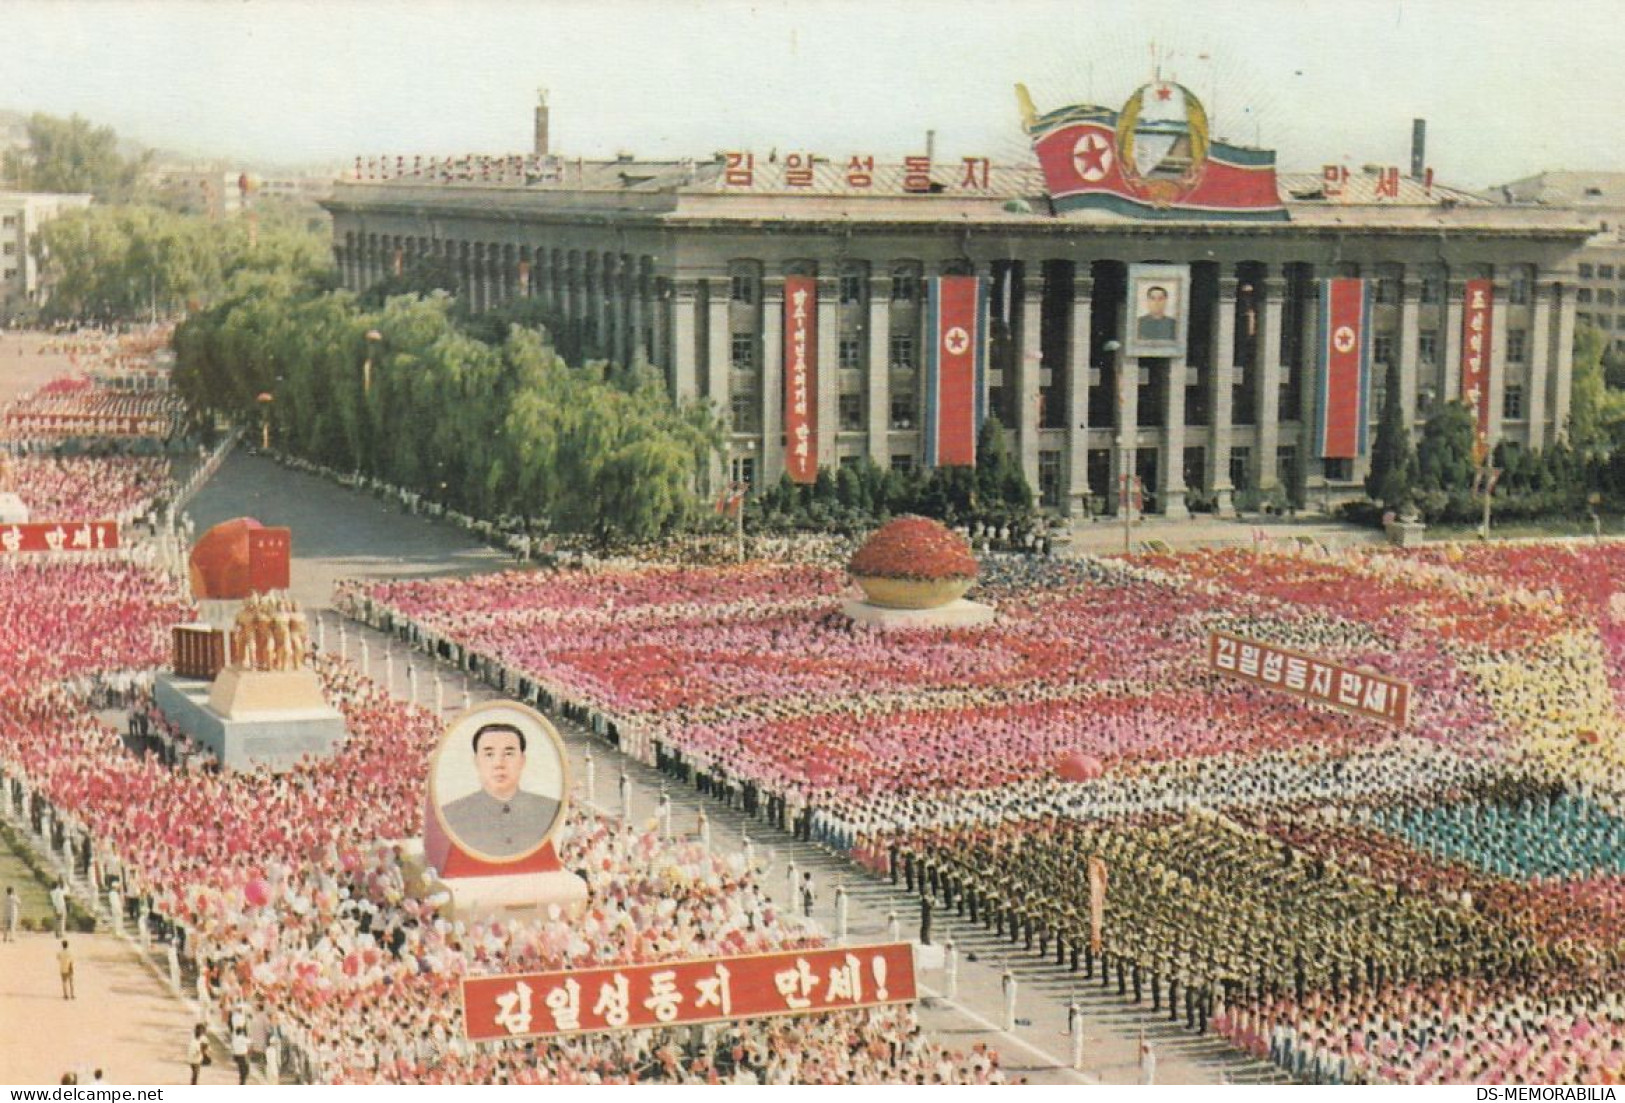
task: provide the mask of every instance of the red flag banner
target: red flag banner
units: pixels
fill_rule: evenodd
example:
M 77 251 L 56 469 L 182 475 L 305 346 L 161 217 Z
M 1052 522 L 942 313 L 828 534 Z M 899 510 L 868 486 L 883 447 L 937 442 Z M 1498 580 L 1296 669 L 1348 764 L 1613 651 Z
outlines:
M 465 978 L 462 983 L 466 1037 L 471 1041 L 634 1029 L 839 1011 L 914 1001 L 917 997 L 912 948 L 908 942 L 541 973 Z
M 1367 442 L 1367 396 L 1369 389 L 1369 336 L 1370 300 L 1365 280 L 1350 278 L 1322 280 L 1319 323 L 1319 353 L 1321 382 L 1315 430 L 1318 454 L 1324 458 L 1353 459 L 1365 453 Z
M 249 569 L 249 584 L 251 592 L 260 593 L 288 589 L 290 583 L 291 530 L 287 528 L 259 528 L 248 531 Z
M 1407 725 L 1412 685 L 1372 671 L 1345 666 L 1278 646 L 1216 631 L 1209 636 L 1209 668 L 1240 680 L 1281 690 L 1314 702 L 1377 719 L 1399 727 Z
M 1490 340 L 1493 311 L 1493 285 L 1490 279 L 1474 279 L 1466 282 L 1464 289 L 1461 355 L 1461 396 L 1475 415 L 1475 444 L 1487 451 L 1490 413 Z
M 97 521 L 93 522 L 54 522 L 12 524 L 0 526 L 0 550 L 10 553 L 29 552 L 79 552 L 115 549 L 119 546 L 119 527 L 116 521 Z
M 983 398 L 985 323 L 987 312 L 986 290 L 980 278 L 972 276 L 934 277 L 927 285 L 925 456 L 927 466 L 974 466 L 977 434 L 984 417 Z
M 786 469 L 792 481 L 804 484 L 815 483 L 817 471 L 817 281 L 813 277 L 791 276 L 785 278 L 784 301 L 783 347 L 786 445 Z

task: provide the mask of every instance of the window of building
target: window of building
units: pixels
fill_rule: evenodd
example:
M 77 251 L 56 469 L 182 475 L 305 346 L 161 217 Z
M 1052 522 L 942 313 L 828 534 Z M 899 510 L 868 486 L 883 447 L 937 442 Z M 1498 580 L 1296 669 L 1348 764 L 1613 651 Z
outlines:
M 890 469 L 895 472 L 902 473 L 912 472 L 914 465 L 914 458 L 911 454 L 903 453 L 890 455 Z
M 1509 420 L 1516 420 L 1523 418 L 1523 390 L 1521 386 L 1515 385 L 1507 385 L 1504 391 L 1503 404 L 1503 418 Z
M 913 394 L 901 394 L 895 393 L 891 396 L 890 407 L 890 428 L 898 430 L 907 430 L 913 428 L 913 423 L 915 400 Z
M 1509 283 L 1509 302 L 1513 305 L 1527 305 L 1530 300 L 1530 283 L 1528 274 L 1525 268 L 1519 266 L 1514 270 Z
M 1392 276 L 1384 276 L 1376 280 L 1375 297 L 1375 302 L 1380 305 L 1392 305 L 1399 303 L 1400 291 L 1400 279 Z
M 17 270 L 14 268 L 9 268 L 4 270 L 4 279 L 14 279 L 17 274 Z
M 1276 475 L 1278 484 L 1283 487 L 1290 488 L 1297 484 L 1298 450 L 1296 445 L 1281 445 L 1277 447 L 1276 468 Z
M 1437 362 L 1438 352 L 1438 331 L 1434 330 L 1420 331 L 1418 337 L 1418 357 L 1421 364 L 1432 365 Z
M 861 304 L 864 300 L 864 288 L 865 280 L 862 275 L 849 274 L 840 276 L 839 283 L 839 300 L 842 305 Z
M 735 457 L 731 464 L 731 474 L 733 482 L 744 484 L 749 490 L 753 490 L 756 484 L 756 458 L 752 456 Z
M 1380 365 L 1385 365 L 1393 362 L 1394 340 L 1392 334 L 1379 334 L 1374 337 L 1373 344 L 1373 362 Z
M 839 422 L 841 431 L 860 431 L 864 428 L 863 419 L 863 398 L 862 394 L 844 393 L 839 396 Z
M 1603 289 L 1597 292 L 1596 301 L 1601 305 L 1606 305 L 1611 306 L 1615 304 L 1616 298 L 1615 292 L 1611 289 Z
M 17 224 L 17 219 L 15 215 L 7 215 L 0 219 L 0 227 L 7 228 L 15 228 Z
M 1593 268 L 1592 264 L 1582 263 L 1578 265 L 1578 278 L 1583 279 L 1589 279 L 1593 278 Z
M 916 302 L 919 297 L 919 278 L 917 273 L 911 269 L 903 268 L 894 271 L 892 279 L 891 298 L 893 302 Z
M 1526 343 L 1527 335 L 1524 329 L 1509 329 L 1507 335 L 1507 358 L 1509 362 L 1522 363 L 1526 358 Z
M 1236 491 L 1247 490 L 1251 485 L 1250 473 L 1251 469 L 1250 448 L 1244 446 L 1232 448 L 1230 456 L 1229 467 L 1229 478 L 1232 486 Z
M 1347 459 L 1339 459 L 1327 458 L 1322 461 L 1325 479 L 1330 482 L 1347 482 L 1352 476 L 1352 461 Z
M 1581 312 L 1576 315 L 1577 322 L 1581 324 L 1591 324 L 1593 320 L 1592 315 L 1588 313 Z
M 730 281 L 730 298 L 733 303 L 742 304 L 753 304 L 756 300 L 756 282 L 755 277 L 746 275 L 733 275 Z
M 1444 276 L 1442 272 L 1435 270 L 1424 274 L 1420 287 L 1420 303 L 1425 304 L 1437 304 L 1443 301 L 1444 293 Z
M 12 241 L 8 241 L 4 243 L 3 250 L 4 255 L 15 255 L 16 249 L 16 244 Z
M 747 334 L 733 334 L 731 340 L 731 356 L 730 360 L 732 368 L 739 371 L 753 371 L 756 366 L 755 347 L 756 343 L 754 336 Z
M 1614 279 L 1614 266 L 1610 265 L 1599 265 L 1597 269 L 1597 277 L 1600 279 Z
M 1061 490 L 1061 452 L 1053 450 L 1041 450 L 1038 459 L 1038 487 L 1041 506 L 1059 510 Z
M 1593 300 L 1593 291 L 1589 288 L 1579 288 L 1576 293 L 1576 302 L 1590 304 Z
M 756 432 L 759 428 L 759 417 L 760 401 L 756 394 L 748 392 L 740 392 L 732 395 L 730 401 L 732 428 L 735 432 Z
M 844 369 L 861 369 L 863 365 L 863 341 L 859 338 L 842 337 L 839 342 L 839 368 Z
M 891 335 L 889 345 L 890 354 L 889 361 L 891 369 L 901 371 L 912 371 L 916 369 L 915 340 L 911 334 Z

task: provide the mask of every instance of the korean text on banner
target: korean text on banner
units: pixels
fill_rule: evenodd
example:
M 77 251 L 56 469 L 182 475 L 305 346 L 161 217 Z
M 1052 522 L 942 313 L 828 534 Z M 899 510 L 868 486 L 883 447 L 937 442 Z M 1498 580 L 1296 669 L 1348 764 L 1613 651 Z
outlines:
M 811 277 L 790 275 L 784 282 L 783 356 L 784 374 L 784 418 L 786 445 L 785 468 L 792 481 L 807 484 L 815 483 L 818 465 L 817 444 L 817 280 Z
M 464 978 L 465 1030 L 470 1041 L 629 1029 L 837 1011 L 914 1001 L 917 992 L 911 944 L 898 943 L 586 969 L 563 972 Z

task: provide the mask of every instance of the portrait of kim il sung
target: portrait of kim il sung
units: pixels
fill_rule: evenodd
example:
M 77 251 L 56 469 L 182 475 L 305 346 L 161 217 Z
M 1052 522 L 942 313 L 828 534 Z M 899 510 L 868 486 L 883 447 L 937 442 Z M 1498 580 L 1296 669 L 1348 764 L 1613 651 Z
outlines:
M 491 702 L 459 715 L 443 736 L 430 770 L 431 804 L 448 838 L 472 857 L 489 862 L 515 861 L 536 852 L 549 838 L 561 818 L 567 786 L 566 761 L 561 741 L 550 723 L 536 711 L 512 702 Z
M 1126 351 L 1128 356 L 1151 357 L 1182 357 L 1185 322 L 1187 272 L 1182 266 L 1168 265 L 1130 264 L 1129 283 L 1131 316 Z

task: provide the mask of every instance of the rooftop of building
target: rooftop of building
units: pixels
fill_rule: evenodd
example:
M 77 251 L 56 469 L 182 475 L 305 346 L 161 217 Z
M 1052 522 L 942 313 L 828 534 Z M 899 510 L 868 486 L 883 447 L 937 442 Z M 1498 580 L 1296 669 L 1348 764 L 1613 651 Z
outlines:
M 1611 172 L 1582 172 L 1562 170 L 1545 172 L 1513 181 L 1492 189 L 1484 194 L 1493 201 L 1505 204 L 1530 204 L 1553 207 L 1583 208 L 1625 208 L 1625 173 Z
M 1079 225 L 1150 229 L 1171 224 L 1256 232 L 1272 225 L 1405 232 L 1428 229 L 1577 236 L 1596 227 L 1570 209 L 1524 204 L 1509 206 L 1465 189 L 1397 175 L 1397 171 L 1370 166 L 1338 173 L 1277 173 L 1277 187 L 1290 219 L 1285 223 L 1217 222 L 1194 213 L 1189 219 L 1145 221 L 1098 209 L 1054 214 L 1037 160 L 1002 164 L 974 159 L 938 160 L 929 165 L 776 154 L 720 154 L 709 160 L 570 159 L 529 155 L 448 158 L 398 157 L 359 159 L 352 173 L 336 182 L 329 209 L 434 209 L 473 215 L 484 209 L 541 216 L 613 212 L 619 221 L 653 219 L 665 223 L 818 223 L 991 225 L 1011 229 Z

